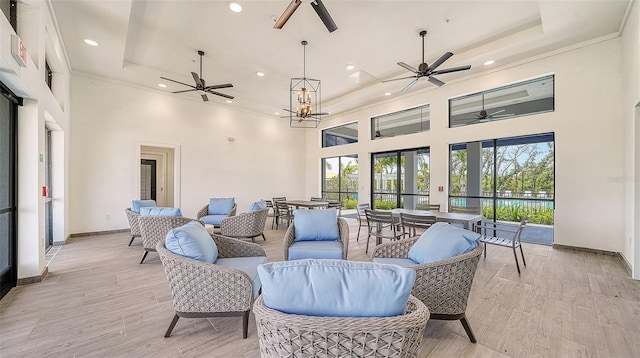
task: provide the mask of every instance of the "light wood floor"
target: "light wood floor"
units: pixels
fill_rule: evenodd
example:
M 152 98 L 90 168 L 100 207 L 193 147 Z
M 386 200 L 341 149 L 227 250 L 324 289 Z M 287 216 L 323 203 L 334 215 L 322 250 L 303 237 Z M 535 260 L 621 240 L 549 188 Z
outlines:
M 162 337 L 173 316 L 170 291 L 157 253 L 150 253 L 144 265 L 137 264 L 143 251 L 138 238 L 130 248 L 128 233 L 75 238 L 60 249 L 49 265 L 49 275 L 44 282 L 14 288 L 0 303 L 0 357 L 260 357 L 253 315 L 250 319 L 249 337 L 244 341 L 241 337 L 241 322 L 240 318 L 180 319 L 170 338 Z M 428 321 L 419 357 L 640 357 L 640 281 L 632 281 L 616 257 L 565 250 L 530 244 L 523 246 L 528 265 L 518 277 L 511 250 L 489 246 L 487 259 L 481 258 L 469 300 L 467 317 L 478 339 L 477 345 L 469 342 L 459 322 Z M 282 240 L 284 232 L 267 230 L 267 241 L 257 240 L 265 249 L 271 262 L 283 259 Z M 366 239 L 356 243 L 357 221 L 349 219 L 351 230 L 349 258 L 353 260 L 368 260 L 365 250 Z M 373 298 L 368 304 L 377 304 Z

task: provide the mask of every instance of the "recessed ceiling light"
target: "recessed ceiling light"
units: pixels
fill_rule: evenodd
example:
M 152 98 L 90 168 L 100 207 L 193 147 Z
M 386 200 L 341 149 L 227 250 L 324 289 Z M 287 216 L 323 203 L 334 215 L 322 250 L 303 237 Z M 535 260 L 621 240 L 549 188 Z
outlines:
M 84 39 L 84 42 L 89 45 L 94 46 L 98 46 L 98 43 L 96 41 L 89 39 Z
M 230 10 L 234 12 L 238 13 L 242 11 L 242 6 L 240 4 L 233 2 L 232 1 L 229 5 Z
M 233 103 L 233 101 L 229 99 L 224 102 L 228 103 Z
M 386 96 L 390 96 L 392 94 L 390 92 L 386 92 L 384 95 Z
M 488 59 L 490 60 L 486 60 L 484 63 L 485 66 L 487 66 L 491 65 L 495 63 L 495 60 L 493 59 Z
M 352 70 L 356 67 L 354 65 L 350 64 L 349 64 L 344 67 L 348 70 Z
M 163 83 L 159 83 L 158 86 L 162 88 L 166 88 L 167 86 L 167 85 Z
M 281 113 L 277 112 L 274 112 L 275 115 L 279 115 Z
M 261 72 L 256 72 L 256 75 L 260 77 L 264 77 L 265 75 L 265 73 Z

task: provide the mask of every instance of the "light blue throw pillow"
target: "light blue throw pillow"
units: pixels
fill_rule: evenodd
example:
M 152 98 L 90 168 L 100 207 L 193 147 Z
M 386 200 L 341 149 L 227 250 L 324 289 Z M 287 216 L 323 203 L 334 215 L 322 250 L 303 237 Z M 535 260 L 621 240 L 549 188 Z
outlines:
M 153 200 L 132 200 L 131 205 L 131 211 L 132 211 L 139 214 L 142 207 L 156 207 L 156 202 Z
M 258 201 L 251 203 L 247 211 L 248 212 L 252 212 L 262 210 L 267 208 L 267 206 L 266 201 L 262 200 L 261 200 L 259 201 Z
M 467 230 L 455 227 L 447 223 L 440 222 L 434 224 L 421 235 L 408 252 L 408 258 L 421 264 L 445 259 L 460 255 L 471 251 L 477 247 L 480 238 L 480 234 Z
M 218 249 L 213 239 L 202 225 L 196 221 L 192 221 L 180 227 L 170 230 L 167 234 L 165 241 L 165 247 L 175 254 L 210 263 L 215 263 L 218 255 Z
M 180 208 L 166 207 L 140 207 L 140 216 L 155 216 L 176 217 L 181 217 L 182 215 Z
M 355 317 L 385 317 L 403 314 L 415 280 L 415 270 L 398 266 L 356 261 L 307 259 L 303 260 L 269 263 L 257 266 L 262 286 L 262 294 L 267 307 L 286 313 L 316 316 Z
M 337 221 L 337 210 L 334 208 L 331 209 L 315 210 L 293 210 L 294 218 L 295 241 L 335 241 L 339 240 L 339 233 Z
M 208 209 L 208 215 L 228 215 L 232 210 L 235 203 L 235 198 L 211 198 Z

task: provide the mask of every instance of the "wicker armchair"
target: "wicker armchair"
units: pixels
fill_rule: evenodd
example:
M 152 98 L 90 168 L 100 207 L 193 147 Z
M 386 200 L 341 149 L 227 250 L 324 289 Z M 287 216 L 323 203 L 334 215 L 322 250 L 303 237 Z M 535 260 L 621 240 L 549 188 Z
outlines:
M 203 217 L 208 215 L 209 204 L 207 204 L 197 212 L 197 219 L 199 220 Z M 235 203 L 232 209 L 227 216 L 230 217 L 234 216 L 236 215 L 237 205 Z M 219 225 L 215 225 L 213 226 L 217 226 Z
M 391 317 L 324 317 L 289 314 L 271 309 L 265 306 L 262 296 L 258 296 L 253 307 L 259 339 L 261 357 L 417 357 L 422 335 L 428 319 L 429 311 L 425 305 L 413 296 L 409 297 L 405 314 Z
M 347 222 L 343 218 L 338 218 L 338 226 L 340 241 L 342 243 L 343 247 L 342 253 L 343 255 L 342 259 L 346 260 L 348 255 L 349 235 L 349 227 Z M 289 248 L 295 241 L 295 222 L 289 226 L 285 234 L 283 243 L 284 253 L 284 261 L 287 261 L 289 258 Z
M 221 230 L 221 234 L 228 237 L 239 238 L 251 238 L 254 243 L 256 237 L 261 235 L 266 242 L 266 238 L 263 232 L 265 227 L 269 209 L 264 209 L 251 212 L 243 213 L 239 215 L 226 218 L 222 220 L 220 228 Z
M 136 237 L 141 237 L 140 228 L 138 223 L 138 219 L 141 215 L 135 212 L 134 212 L 129 208 L 125 208 L 125 212 L 130 225 L 131 239 L 128 245 L 130 247 L 132 243 L 135 238 Z
M 182 217 L 162 216 L 139 216 L 138 221 L 140 229 L 144 251 L 143 255 L 140 261 L 141 265 L 143 263 L 149 252 L 153 252 L 156 251 L 157 242 L 164 241 L 168 233 L 171 229 L 179 227 L 193 221 L 194 219 Z
M 475 249 L 468 253 L 443 260 L 422 264 L 407 266 L 416 269 L 416 279 L 412 294 L 423 302 L 429 309 L 431 319 L 446 320 L 460 320 L 471 342 L 476 343 L 476 339 L 467 321 L 465 314 L 469 294 L 479 259 L 483 251 L 483 245 L 481 242 Z M 373 257 L 390 258 L 407 258 L 410 247 L 420 238 L 416 237 L 378 245 L 373 252 Z
M 232 268 L 215 264 L 211 264 L 174 254 L 166 249 L 164 241 L 160 241 L 156 248 L 162 262 L 171 289 L 173 300 L 173 306 L 176 312 L 164 337 L 169 337 L 180 317 L 191 318 L 242 316 L 243 320 L 243 338 L 247 338 L 249 314 L 253 300 L 253 281 L 245 272 Z M 265 251 L 258 245 L 219 235 L 213 233 L 212 237 L 216 244 L 218 251 L 218 259 L 225 258 L 250 257 L 266 256 Z

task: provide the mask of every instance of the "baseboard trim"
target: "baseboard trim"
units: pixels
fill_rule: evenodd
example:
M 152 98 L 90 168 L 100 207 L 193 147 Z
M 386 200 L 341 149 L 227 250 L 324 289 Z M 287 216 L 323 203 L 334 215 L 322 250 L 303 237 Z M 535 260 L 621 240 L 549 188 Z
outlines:
M 598 254 L 612 256 L 620 256 L 620 253 L 611 251 L 596 249 L 580 247 L 565 245 L 557 244 L 555 243 L 551 245 L 555 249 L 561 249 L 578 251 Z
M 46 266 L 41 274 L 42 275 L 37 276 L 22 278 L 18 279 L 17 282 L 17 286 L 27 285 L 29 284 L 36 283 L 44 281 L 44 280 L 48 274 L 48 266 Z
M 70 238 L 82 237 L 86 236 L 99 235 L 103 235 L 121 233 L 130 231 L 130 229 L 116 229 L 118 230 L 98 231 L 94 232 L 76 233 L 70 234 Z
M 619 253 L 619 260 L 620 260 L 627 271 L 630 277 L 633 277 L 633 272 L 631 264 L 628 261 L 624 255 L 621 254 L 623 253 Z

